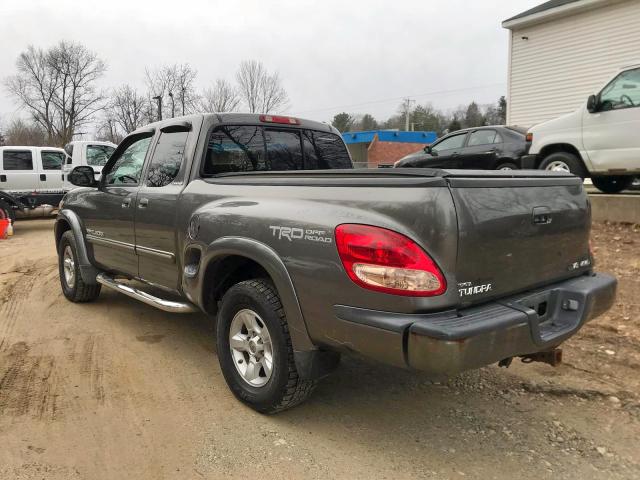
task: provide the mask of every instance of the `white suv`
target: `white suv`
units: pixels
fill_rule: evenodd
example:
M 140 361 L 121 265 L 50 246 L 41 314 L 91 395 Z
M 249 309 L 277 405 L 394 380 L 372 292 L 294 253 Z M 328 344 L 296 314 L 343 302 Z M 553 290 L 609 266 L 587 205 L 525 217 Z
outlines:
M 623 68 L 595 95 L 591 95 L 585 103 L 574 112 L 534 126 L 528 131 L 527 138 L 531 143 L 528 156 L 523 159 L 523 168 L 537 168 L 551 170 L 565 170 L 582 177 L 591 177 L 594 185 L 605 193 L 617 193 L 629 187 L 633 181 L 634 176 L 640 174 L 640 65 Z

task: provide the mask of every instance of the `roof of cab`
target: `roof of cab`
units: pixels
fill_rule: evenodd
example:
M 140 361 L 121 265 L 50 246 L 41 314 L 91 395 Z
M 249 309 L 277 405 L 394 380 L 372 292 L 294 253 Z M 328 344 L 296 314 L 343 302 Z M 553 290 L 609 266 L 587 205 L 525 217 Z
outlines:
M 64 152 L 63 148 L 58 147 L 48 146 L 36 146 L 8 145 L 0 146 L 0 150 L 14 150 L 18 149 L 27 150 L 54 150 Z
M 335 133 L 339 134 L 338 130 L 329 124 L 295 117 L 299 121 L 299 125 L 286 125 L 278 123 L 261 122 L 259 117 L 263 114 L 241 113 L 201 113 L 160 120 L 142 127 L 131 133 L 141 133 L 152 129 L 161 128 L 170 125 L 202 119 L 204 125 L 217 124 L 249 124 L 247 125 L 256 124 L 271 125 L 281 127 L 305 128 Z

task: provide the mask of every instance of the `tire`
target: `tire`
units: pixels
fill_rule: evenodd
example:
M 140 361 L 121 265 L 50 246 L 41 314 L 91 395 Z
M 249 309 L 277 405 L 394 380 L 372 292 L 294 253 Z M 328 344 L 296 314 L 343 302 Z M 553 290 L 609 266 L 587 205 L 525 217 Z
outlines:
M 316 384 L 315 380 L 304 380 L 299 377 L 294 360 L 293 349 L 284 310 L 276 290 L 269 281 L 261 279 L 242 281 L 230 288 L 225 294 L 222 300 L 217 323 L 217 349 L 220 366 L 225 379 L 232 392 L 239 400 L 260 413 L 271 414 L 291 408 L 303 402 L 311 393 Z M 256 345 L 262 345 L 263 350 L 252 357 L 251 348 L 252 341 Z M 253 322 L 258 326 L 253 332 L 238 327 Z M 234 332 L 235 346 L 242 342 L 242 347 L 233 349 L 229 332 Z M 268 354 L 269 350 L 271 354 L 271 371 L 267 374 Z M 262 340 L 255 342 L 257 330 L 261 330 Z M 255 367 L 249 372 L 251 364 L 263 366 Z M 260 358 L 261 364 L 253 363 Z M 265 326 L 268 334 L 264 335 Z
M 496 170 L 516 170 L 518 169 L 517 165 L 511 162 L 506 162 L 499 164 L 496 168 Z
M 567 152 L 557 152 L 551 154 L 544 158 L 539 167 L 540 169 L 547 170 L 557 170 L 569 172 L 584 179 L 588 173 L 581 160 L 574 154 Z
M 10 219 L 12 224 L 15 223 L 16 217 L 16 215 L 14 209 L 6 201 L 2 200 L 0 200 L 0 209 L 2 212 L 0 216 L 4 216 L 2 217 Z
M 75 238 L 72 231 L 65 231 L 59 242 L 58 251 L 59 277 L 64 296 L 69 300 L 75 303 L 80 303 L 91 302 L 98 298 L 101 288 L 101 284 L 92 285 L 86 284 L 81 277 L 78 260 L 77 250 Z M 66 267 L 70 268 L 67 271 Z
M 595 187 L 604 193 L 615 194 L 629 188 L 633 182 L 634 177 L 630 176 L 598 176 L 592 177 L 592 181 Z

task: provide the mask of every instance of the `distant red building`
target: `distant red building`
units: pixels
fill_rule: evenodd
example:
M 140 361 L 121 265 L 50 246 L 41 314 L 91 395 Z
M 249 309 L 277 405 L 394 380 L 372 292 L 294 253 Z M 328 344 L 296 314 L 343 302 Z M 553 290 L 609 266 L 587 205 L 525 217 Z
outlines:
M 375 131 L 347 132 L 341 134 L 351 154 L 355 166 L 361 168 L 376 168 L 380 165 L 391 165 L 396 161 L 409 154 L 422 150 L 424 146 L 436 140 L 437 136 L 435 132 L 427 131 L 412 132 L 408 131 L 379 130 Z

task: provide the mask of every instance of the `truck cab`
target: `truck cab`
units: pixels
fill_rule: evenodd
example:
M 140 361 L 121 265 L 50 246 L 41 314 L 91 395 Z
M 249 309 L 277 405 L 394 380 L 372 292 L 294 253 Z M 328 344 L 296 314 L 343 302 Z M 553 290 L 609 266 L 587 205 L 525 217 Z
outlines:
M 64 185 L 67 190 L 74 187 L 67 180 L 68 175 L 76 166 L 89 166 L 93 168 L 96 179 L 99 178 L 103 167 L 107 162 L 111 155 L 118 146 L 110 142 L 100 141 L 83 141 L 73 141 L 65 145 L 64 150 L 68 156 L 64 166 L 63 167 Z
M 629 187 L 633 181 L 634 177 L 640 174 L 640 138 L 637 133 L 640 129 L 640 64 L 620 69 L 597 93 L 589 96 L 577 110 L 561 117 L 536 125 L 529 130 L 527 137 L 531 144 L 528 157 L 524 160 L 525 166 L 549 170 L 568 171 L 583 178 L 590 177 L 597 188 L 606 193 L 617 193 Z

